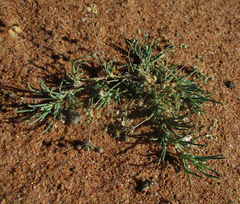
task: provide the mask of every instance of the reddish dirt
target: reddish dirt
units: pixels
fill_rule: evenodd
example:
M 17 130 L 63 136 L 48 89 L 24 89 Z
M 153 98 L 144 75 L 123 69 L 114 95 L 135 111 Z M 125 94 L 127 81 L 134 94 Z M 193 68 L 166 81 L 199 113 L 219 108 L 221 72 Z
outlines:
M 91 151 L 76 150 L 73 142 L 86 140 L 88 136 L 88 125 L 85 117 L 76 125 L 65 125 L 57 120 L 54 130 L 41 134 L 45 127 L 44 123 L 29 126 L 24 117 L 14 112 L 18 97 L 26 95 L 28 90 L 27 83 L 36 88 L 40 87 L 38 81 L 42 79 L 47 80 L 64 74 L 66 70 L 70 72 L 72 60 L 98 51 L 92 27 L 90 21 L 83 21 L 86 14 L 86 8 L 93 2 L 73 0 L 63 1 L 41 0 L 37 1 L 29 0 L 0 0 L 0 83 L 1 87 L 0 134 L 0 203 L 158 203 L 195 203 L 194 194 L 191 188 L 189 178 L 183 170 L 174 152 L 170 148 L 165 162 L 161 165 L 157 174 L 156 181 L 146 193 L 139 192 L 139 186 L 142 181 L 153 179 L 159 153 L 158 147 L 152 143 L 144 142 L 145 127 L 139 128 L 128 142 L 119 142 L 110 135 L 103 131 L 110 118 L 103 113 L 101 118 L 97 119 L 93 125 L 92 138 L 93 143 L 105 149 L 102 154 Z M 176 51 L 171 58 L 171 62 L 183 64 L 199 53 L 200 59 L 193 62 L 205 75 L 213 77 L 204 88 L 213 93 L 213 97 L 224 105 L 208 103 L 204 106 L 206 127 L 211 126 L 213 118 L 217 120 L 217 127 L 203 129 L 195 134 L 204 135 L 200 141 L 208 146 L 201 149 L 200 154 L 207 155 L 223 154 L 228 159 L 211 162 L 211 167 L 219 172 L 220 180 L 216 179 L 191 177 L 197 203 L 240 203 L 240 149 L 239 145 L 240 137 L 239 129 L 240 113 L 239 88 L 240 72 L 239 68 L 240 54 L 240 18 L 239 14 L 240 6 L 239 1 L 225 0 L 220 1 L 206 0 L 194 1 L 190 0 L 164 1 L 144 0 L 137 1 L 129 0 L 110 1 L 100 0 L 94 2 L 97 6 L 97 14 L 95 20 L 95 26 L 100 46 L 105 52 L 105 58 L 110 59 L 114 56 L 117 63 L 125 63 L 127 49 L 125 39 L 132 39 L 137 37 L 136 30 L 140 28 L 143 33 L 147 33 L 155 39 L 160 38 L 163 42 L 170 40 L 175 44 L 188 44 L 186 49 Z M 15 23 L 23 29 L 18 30 L 19 34 L 10 31 Z M 93 64 L 91 70 L 86 70 L 91 74 L 97 72 L 98 64 Z M 224 81 L 231 81 L 235 82 L 235 87 L 228 87 Z

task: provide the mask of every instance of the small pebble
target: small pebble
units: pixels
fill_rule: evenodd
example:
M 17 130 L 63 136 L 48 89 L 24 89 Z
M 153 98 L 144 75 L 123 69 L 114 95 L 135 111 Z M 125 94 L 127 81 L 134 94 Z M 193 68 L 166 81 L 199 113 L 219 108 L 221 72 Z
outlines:
M 81 121 L 82 116 L 75 110 L 72 109 L 68 110 L 69 118 L 69 120 L 70 124 L 74 124 L 73 125 L 77 124 L 80 119 Z
M 226 81 L 224 82 L 225 84 L 228 88 L 235 89 L 236 87 L 235 88 L 235 83 L 232 81 Z

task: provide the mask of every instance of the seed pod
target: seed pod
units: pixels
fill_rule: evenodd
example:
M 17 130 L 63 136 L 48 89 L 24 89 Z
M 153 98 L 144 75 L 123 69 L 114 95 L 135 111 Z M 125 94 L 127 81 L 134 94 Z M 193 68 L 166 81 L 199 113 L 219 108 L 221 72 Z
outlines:
M 141 29 L 137 29 L 137 33 L 140 37 L 141 33 Z
M 116 138 L 120 137 L 120 133 L 119 130 L 116 130 L 115 135 L 115 137 L 118 137 Z
M 95 151 L 99 153 L 103 153 L 104 151 L 105 150 L 101 147 L 96 147 Z

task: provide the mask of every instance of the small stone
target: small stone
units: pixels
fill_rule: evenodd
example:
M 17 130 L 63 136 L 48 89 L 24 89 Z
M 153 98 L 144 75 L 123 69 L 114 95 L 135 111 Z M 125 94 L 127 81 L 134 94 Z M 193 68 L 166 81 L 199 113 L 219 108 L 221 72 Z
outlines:
M 16 38 L 18 34 L 22 33 L 22 31 L 21 27 L 17 24 L 14 24 L 8 27 L 8 31 L 10 35 L 11 36 L 15 38 Z
M 74 124 L 73 125 L 77 124 L 80 119 L 81 121 L 82 116 L 75 110 L 72 109 L 68 110 L 69 118 L 69 120 L 70 124 Z
M 235 88 L 235 83 L 232 81 L 226 81 L 224 82 L 225 84 L 228 88 L 235 89 L 236 87 Z

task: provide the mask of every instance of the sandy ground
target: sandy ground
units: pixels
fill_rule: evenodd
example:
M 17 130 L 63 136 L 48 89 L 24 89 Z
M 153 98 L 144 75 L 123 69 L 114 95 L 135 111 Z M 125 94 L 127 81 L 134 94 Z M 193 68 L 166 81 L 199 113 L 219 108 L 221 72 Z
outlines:
M 191 0 L 162 1 L 126 0 L 109 1 L 49 0 L 0 0 L 0 118 L 0 203 L 142 203 L 196 203 L 235 203 L 240 203 L 240 149 L 239 145 L 240 135 L 239 130 L 240 122 L 239 85 L 240 71 L 239 67 L 240 51 L 239 47 L 240 41 L 240 2 L 231 0 L 222 1 L 210 0 L 195 1 Z M 196 133 L 203 136 L 200 142 L 208 146 L 199 152 L 204 155 L 223 154 L 228 159 L 211 162 L 211 167 L 219 172 L 220 179 L 198 178 L 192 177 L 194 194 L 190 184 L 189 178 L 183 170 L 174 152 L 169 149 L 165 162 L 161 165 L 157 174 L 156 181 L 146 193 L 139 192 L 139 186 L 143 181 L 152 179 L 157 165 L 159 150 L 155 144 L 144 142 L 144 127 L 138 129 L 128 142 L 119 142 L 103 130 L 110 118 L 102 111 L 102 117 L 95 121 L 92 132 L 94 144 L 104 148 L 104 153 L 76 149 L 76 142 L 86 140 L 88 135 L 88 125 L 85 119 L 75 125 L 66 125 L 57 120 L 53 130 L 42 134 L 46 124 L 28 125 L 23 115 L 15 114 L 19 97 L 29 95 L 27 84 L 39 89 L 38 81 L 61 77 L 66 71 L 70 72 L 72 60 L 98 51 L 91 23 L 84 20 L 87 16 L 87 7 L 94 3 L 97 7 L 97 13 L 94 21 L 98 40 L 107 60 L 115 56 L 115 61 L 120 64 L 126 62 L 127 45 L 125 40 L 137 37 L 136 30 L 140 29 L 155 39 L 160 38 L 163 44 L 170 41 L 177 45 L 186 43 L 187 49 L 176 50 L 171 57 L 172 62 L 183 64 L 198 54 L 201 59 L 191 62 L 212 79 L 204 88 L 213 93 L 213 97 L 224 105 L 207 103 L 203 108 L 206 112 L 204 123 L 206 127 Z M 98 72 L 99 66 L 93 63 L 87 72 L 93 75 Z M 211 129 L 213 119 L 218 122 Z M 231 81 L 231 87 L 227 81 Z

